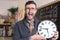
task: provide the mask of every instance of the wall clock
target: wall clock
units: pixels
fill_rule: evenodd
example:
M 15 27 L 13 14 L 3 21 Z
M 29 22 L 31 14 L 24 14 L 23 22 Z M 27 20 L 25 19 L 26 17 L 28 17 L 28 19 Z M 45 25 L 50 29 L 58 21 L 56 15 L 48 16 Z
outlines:
M 54 35 L 54 31 L 58 31 L 57 30 L 55 23 L 51 22 L 53 21 L 47 20 L 43 20 L 45 21 L 40 22 L 38 26 L 38 31 L 39 35 L 44 37 L 48 39 L 48 38 L 52 38 Z

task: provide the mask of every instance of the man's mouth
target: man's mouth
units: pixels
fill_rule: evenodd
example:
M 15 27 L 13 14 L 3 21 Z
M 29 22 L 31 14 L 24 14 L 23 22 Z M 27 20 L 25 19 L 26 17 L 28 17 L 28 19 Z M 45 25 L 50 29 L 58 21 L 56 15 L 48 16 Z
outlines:
M 34 15 L 32 14 L 27 14 L 32 16 Z

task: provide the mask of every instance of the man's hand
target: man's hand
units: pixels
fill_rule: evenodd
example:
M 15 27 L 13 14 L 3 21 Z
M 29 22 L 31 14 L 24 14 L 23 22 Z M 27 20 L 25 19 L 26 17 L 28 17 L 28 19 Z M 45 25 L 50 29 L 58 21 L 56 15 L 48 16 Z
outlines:
M 30 40 L 45 40 L 47 39 L 41 36 L 37 34 L 39 33 L 37 33 L 33 35 L 30 37 Z
M 56 31 L 52 39 L 53 40 L 57 40 L 59 36 L 59 32 L 57 31 Z

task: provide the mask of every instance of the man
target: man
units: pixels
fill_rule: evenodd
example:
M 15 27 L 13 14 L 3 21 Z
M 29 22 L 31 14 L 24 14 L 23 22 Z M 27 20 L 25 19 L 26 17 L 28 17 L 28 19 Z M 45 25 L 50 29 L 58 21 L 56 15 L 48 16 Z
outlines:
M 25 14 L 26 14 L 24 19 L 23 20 L 16 23 L 16 26 L 14 30 L 13 36 L 13 40 L 45 40 L 47 39 L 39 35 L 37 29 L 38 31 L 37 27 L 38 28 L 39 21 L 36 19 L 35 15 L 37 11 L 37 6 L 35 2 L 33 1 L 28 1 L 27 3 L 26 1 L 25 8 Z M 57 40 L 58 36 L 58 32 L 55 32 L 54 38 L 51 39 L 53 40 Z

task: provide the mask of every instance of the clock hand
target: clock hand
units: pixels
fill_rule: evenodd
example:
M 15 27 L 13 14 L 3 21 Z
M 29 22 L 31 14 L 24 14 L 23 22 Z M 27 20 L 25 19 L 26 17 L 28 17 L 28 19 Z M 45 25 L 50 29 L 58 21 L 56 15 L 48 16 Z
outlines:
M 47 30 L 48 36 L 49 38 L 49 35 L 48 28 L 41 28 Z
M 49 33 L 47 28 L 48 36 L 49 38 Z
M 43 28 L 41 29 L 46 29 L 47 30 L 49 28 Z
M 47 36 L 48 34 L 48 38 L 49 36 L 48 28 L 41 28 L 47 30 L 47 34 L 48 32 Z

